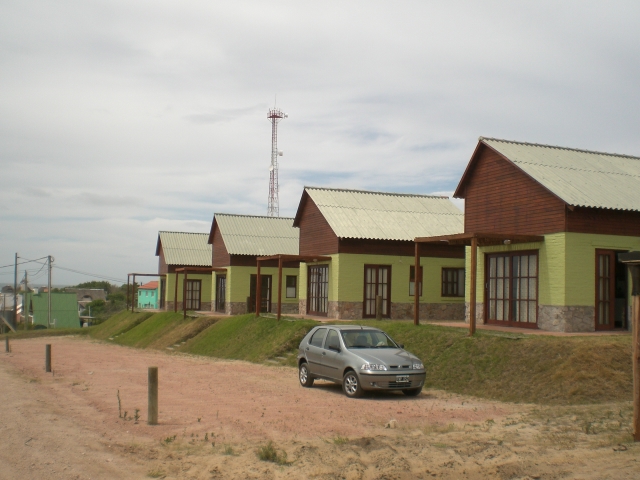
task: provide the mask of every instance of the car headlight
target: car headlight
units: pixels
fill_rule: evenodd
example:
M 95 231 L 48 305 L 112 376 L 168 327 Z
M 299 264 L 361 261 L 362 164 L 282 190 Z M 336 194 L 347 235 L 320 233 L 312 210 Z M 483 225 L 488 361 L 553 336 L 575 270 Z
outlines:
M 385 365 L 381 364 L 364 364 L 361 366 L 361 370 L 380 371 L 387 371 L 387 367 Z
M 412 367 L 414 369 L 424 369 L 424 365 L 421 363 L 414 363 Z

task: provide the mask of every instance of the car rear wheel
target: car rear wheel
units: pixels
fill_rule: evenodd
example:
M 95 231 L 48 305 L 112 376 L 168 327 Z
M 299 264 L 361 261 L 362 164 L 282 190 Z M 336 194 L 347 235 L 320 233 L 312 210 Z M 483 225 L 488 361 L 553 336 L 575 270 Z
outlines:
M 314 378 L 310 375 L 307 364 L 306 362 L 302 362 L 299 367 L 299 381 L 302 386 L 307 388 L 312 387 L 314 382 Z
M 347 397 L 353 398 L 357 398 L 362 396 L 364 392 L 361 387 L 359 380 L 355 372 L 350 370 L 344 375 L 343 380 L 343 390 Z
M 422 389 L 422 387 L 418 387 L 420 388 L 410 389 L 406 389 L 402 390 L 403 394 L 407 396 L 416 396 L 420 394 Z

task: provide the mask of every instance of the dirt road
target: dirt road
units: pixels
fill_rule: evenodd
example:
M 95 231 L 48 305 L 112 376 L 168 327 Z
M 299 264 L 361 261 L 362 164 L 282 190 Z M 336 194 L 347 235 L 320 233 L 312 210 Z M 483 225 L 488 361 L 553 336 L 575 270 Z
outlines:
M 295 369 L 131 349 L 75 337 L 49 338 L 12 341 L 12 353 L 0 353 L 0 401 L 4 407 L 0 423 L 0 478 L 96 479 L 109 478 L 333 478 L 359 479 L 472 478 L 640 478 L 640 448 L 629 442 L 630 404 L 556 409 L 502 404 L 427 390 L 415 399 L 398 394 L 381 394 L 359 400 L 346 399 L 339 387 L 324 382 L 309 390 L 299 387 Z M 147 367 L 159 367 L 159 426 L 146 426 Z M 272 440 L 281 464 L 261 461 L 256 452 Z M 54 373 L 44 373 L 45 343 L 52 343 Z

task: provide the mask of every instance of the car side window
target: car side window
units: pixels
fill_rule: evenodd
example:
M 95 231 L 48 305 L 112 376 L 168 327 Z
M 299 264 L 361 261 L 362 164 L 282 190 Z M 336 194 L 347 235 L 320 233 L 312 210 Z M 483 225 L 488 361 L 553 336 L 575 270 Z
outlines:
M 326 349 L 334 348 L 335 349 L 340 349 L 339 335 L 338 334 L 335 330 L 329 330 L 326 341 L 325 346 Z
M 326 328 L 320 328 L 314 333 L 309 342 L 309 344 L 318 347 L 322 347 L 323 341 L 325 337 L 327 330 Z

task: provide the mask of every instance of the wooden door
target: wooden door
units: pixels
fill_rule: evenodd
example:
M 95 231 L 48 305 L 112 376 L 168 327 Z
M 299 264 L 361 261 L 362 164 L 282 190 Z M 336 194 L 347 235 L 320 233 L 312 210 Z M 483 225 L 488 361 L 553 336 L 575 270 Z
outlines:
M 225 300 L 226 302 L 226 275 L 216 275 L 216 303 L 215 308 L 217 312 L 225 312 L 226 305 Z
M 615 252 L 611 250 L 606 250 L 596 249 L 596 258 L 595 313 L 595 330 L 610 330 L 614 328 L 615 312 L 615 267 L 616 259 Z
M 363 318 L 371 318 L 376 316 L 376 296 L 382 296 L 382 317 L 390 318 L 390 297 L 391 275 L 391 266 L 369 265 L 365 265 L 364 272 L 364 293 Z
M 261 312 L 267 313 L 271 313 L 271 301 L 272 297 L 271 293 L 272 279 L 272 275 L 261 275 Z M 256 291 L 257 275 L 252 274 L 250 278 L 250 307 L 249 312 L 255 312 L 256 300 Z
M 326 316 L 328 312 L 328 265 L 315 265 L 308 267 L 307 313 L 322 316 Z
M 201 302 L 201 280 L 189 280 L 189 278 L 186 282 L 186 310 L 200 310 Z

